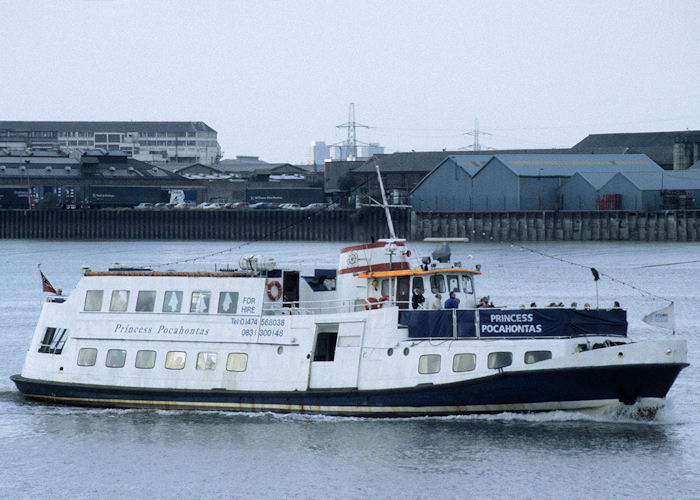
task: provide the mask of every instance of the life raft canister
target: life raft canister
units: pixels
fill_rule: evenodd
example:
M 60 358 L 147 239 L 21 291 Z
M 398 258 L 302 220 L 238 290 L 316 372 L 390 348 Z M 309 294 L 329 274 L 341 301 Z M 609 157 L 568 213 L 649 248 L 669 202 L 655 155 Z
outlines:
M 279 281 L 271 281 L 267 283 L 267 295 L 270 300 L 275 301 L 281 297 L 282 293 L 282 287 Z M 274 294 L 273 292 L 274 289 Z

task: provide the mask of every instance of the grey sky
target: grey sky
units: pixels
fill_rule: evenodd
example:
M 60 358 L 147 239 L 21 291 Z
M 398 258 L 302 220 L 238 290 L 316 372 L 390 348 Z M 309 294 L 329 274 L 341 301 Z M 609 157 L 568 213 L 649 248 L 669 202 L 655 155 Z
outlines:
M 700 1 L 569 2 L 261 1 L 101 1 L 21 2 L 0 0 L 1 15 L 0 92 L 3 120 L 202 120 L 217 130 L 226 157 L 251 154 L 269 161 L 303 162 L 310 141 L 342 142 L 346 133 L 334 126 L 347 121 L 349 102 L 355 102 L 357 121 L 377 128 L 358 130 L 358 140 L 382 143 L 389 150 L 459 149 L 472 143 L 470 132 L 477 116 L 482 130 L 494 135 L 480 137 L 482 145 L 494 147 L 569 147 L 589 133 L 700 129 L 700 35 Z

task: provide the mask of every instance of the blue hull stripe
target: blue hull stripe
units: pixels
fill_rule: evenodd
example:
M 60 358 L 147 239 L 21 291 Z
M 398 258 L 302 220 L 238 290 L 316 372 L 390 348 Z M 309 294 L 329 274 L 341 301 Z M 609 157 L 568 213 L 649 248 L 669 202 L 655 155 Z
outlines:
M 632 403 L 639 398 L 664 398 L 678 374 L 687 364 L 632 365 L 611 367 L 579 368 L 503 373 L 468 381 L 439 385 L 423 385 L 406 389 L 362 391 L 358 390 L 318 390 L 283 392 L 253 392 L 213 390 L 147 389 L 140 388 L 60 383 L 29 379 L 16 375 L 11 377 L 19 389 L 26 397 L 50 402 L 86 406 L 134 408 L 181 408 L 244 411 L 264 411 L 383 416 L 396 415 L 432 415 L 496 411 L 505 406 L 529 406 L 536 409 L 559 409 L 568 402 L 591 401 L 591 407 L 599 406 L 593 402 L 609 400 Z

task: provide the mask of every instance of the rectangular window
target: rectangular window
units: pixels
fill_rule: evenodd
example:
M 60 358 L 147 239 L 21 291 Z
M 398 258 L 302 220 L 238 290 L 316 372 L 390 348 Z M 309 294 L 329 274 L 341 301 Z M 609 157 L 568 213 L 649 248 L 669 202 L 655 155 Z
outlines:
M 94 366 L 96 362 L 97 350 L 96 348 L 81 348 L 78 353 L 77 364 L 79 366 Z
M 447 290 L 450 292 L 455 291 L 453 292 L 458 292 L 460 291 L 459 282 L 459 277 L 456 275 L 448 275 L 447 278 L 447 285 L 448 283 Z
M 443 275 L 435 274 L 430 277 L 431 291 L 433 293 L 445 293 L 445 284 Z
M 105 366 L 112 368 L 122 368 L 125 364 L 126 354 L 126 350 L 120 349 L 109 349 L 106 357 Z
M 220 292 L 219 296 L 218 309 L 218 313 L 233 314 L 237 313 L 238 292 Z
M 421 355 L 419 359 L 419 363 L 418 370 L 420 374 L 425 374 L 438 373 L 440 370 L 441 356 L 436 354 L 431 354 L 429 355 Z
M 128 303 L 129 297 L 129 290 L 114 290 L 112 293 L 110 305 L 110 312 L 123 312 L 127 310 Z
M 153 312 L 154 310 L 156 295 L 156 291 L 139 291 L 137 297 L 136 312 Z
M 182 307 L 183 291 L 166 291 L 164 295 L 163 312 L 180 312 Z
M 186 357 L 186 353 L 179 351 L 169 351 L 166 355 L 165 365 L 166 369 L 177 370 L 181 370 L 185 367 Z
M 68 337 L 67 333 L 67 329 L 62 329 L 51 327 L 47 327 L 39 348 L 37 352 L 56 354 L 61 354 L 64 345 Z
M 460 372 L 473 371 L 476 366 L 476 355 L 472 353 L 466 353 L 462 354 L 455 354 L 453 360 L 453 372 Z
M 424 281 L 422 277 L 413 277 L 413 283 L 412 290 L 414 290 L 418 288 L 424 291 L 425 289 L 424 285 Z
M 382 279 L 381 282 L 381 295 L 383 296 L 387 296 L 387 297 L 391 296 L 391 279 Z
M 524 356 L 524 360 L 526 364 L 531 364 L 550 359 L 552 359 L 552 355 L 551 351 L 527 351 Z
M 116 143 L 121 142 L 121 135 L 119 134 L 109 134 L 109 138 L 108 142 Z
M 105 134 L 95 134 L 94 138 L 95 142 L 103 142 L 101 143 L 107 142 L 107 135 Z
M 207 291 L 193 291 L 192 294 L 192 298 L 191 303 L 190 312 L 195 313 L 207 313 L 209 310 L 210 297 L 211 293 Z
M 216 366 L 216 361 L 217 357 L 216 353 L 206 352 L 200 352 L 197 357 L 196 370 L 215 370 Z
M 227 360 L 226 369 L 228 371 L 238 372 L 242 372 L 246 371 L 247 365 L 248 355 L 245 353 L 229 353 Z
M 156 352 L 151 350 L 139 350 L 136 355 L 135 363 L 135 367 L 141 369 L 150 369 L 154 368 L 156 359 Z
M 102 309 L 103 295 L 104 294 L 103 290 L 88 290 L 86 293 L 84 311 L 99 311 Z
M 472 281 L 469 275 L 462 275 L 462 288 L 464 292 L 469 294 L 473 294 Z
M 512 352 L 493 352 L 488 354 L 488 358 L 487 365 L 489 369 L 497 369 L 509 366 L 512 364 Z

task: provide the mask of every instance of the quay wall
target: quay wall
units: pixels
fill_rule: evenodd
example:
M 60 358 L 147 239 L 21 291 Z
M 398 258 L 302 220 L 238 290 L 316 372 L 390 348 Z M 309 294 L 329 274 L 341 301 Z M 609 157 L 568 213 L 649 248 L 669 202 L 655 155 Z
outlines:
M 249 210 L 92 210 L 0 210 L 0 239 L 120 240 L 222 240 L 245 241 L 270 240 L 303 241 L 366 241 L 389 236 L 383 210 L 364 211 L 342 210 L 325 211 Z M 426 237 L 465 237 L 478 241 L 700 241 L 700 210 L 652 212 L 592 211 L 558 212 L 549 211 L 527 212 L 410 212 L 406 210 L 391 210 L 397 235 L 420 241 Z
M 424 212 L 412 213 L 411 238 L 417 241 L 426 237 L 466 237 L 473 241 L 700 241 L 700 210 L 675 210 L 660 212 L 589 211 L 487 212 L 454 213 Z
M 389 236 L 383 211 L 358 212 L 349 210 L 322 210 L 306 211 L 284 210 L 115 210 L 97 209 L 44 211 L 38 210 L 0 210 L 0 239 L 125 240 L 220 240 L 247 241 L 270 240 L 305 241 L 361 241 Z M 408 234 L 410 227 L 410 212 L 397 210 L 392 216 L 397 234 Z

